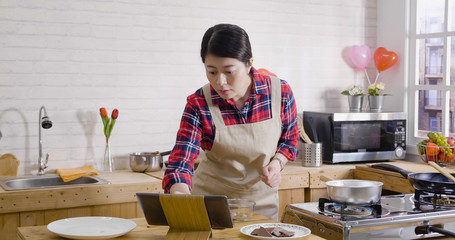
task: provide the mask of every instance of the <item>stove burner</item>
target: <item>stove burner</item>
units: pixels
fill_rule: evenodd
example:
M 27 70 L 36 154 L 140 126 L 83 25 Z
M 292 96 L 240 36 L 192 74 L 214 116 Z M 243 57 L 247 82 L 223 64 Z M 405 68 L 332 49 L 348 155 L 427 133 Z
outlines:
M 339 216 L 343 220 L 347 220 L 348 216 L 350 218 L 355 217 L 353 218 L 358 218 L 373 217 L 378 218 L 391 212 L 387 209 L 382 207 L 380 203 L 371 205 L 365 206 L 350 205 L 337 203 L 325 198 L 320 198 L 319 201 L 319 207 L 318 207 L 321 212 L 329 213 L 335 216 Z
M 369 207 L 361 206 L 347 206 L 343 209 L 342 210 L 343 205 L 339 204 L 334 204 L 336 205 L 327 205 L 325 209 L 327 211 L 333 212 L 341 214 L 352 215 L 360 216 L 371 215 L 373 211 L 373 208 Z
M 436 205 L 447 206 L 454 206 L 455 208 L 455 197 L 449 196 L 447 196 L 441 195 L 439 199 L 438 197 L 436 200 Z M 422 197 L 422 203 L 434 204 L 434 197 L 428 196 L 426 197 Z
M 418 210 L 429 210 L 446 209 L 450 209 L 455 207 L 455 196 L 448 195 L 437 193 L 428 193 L 420 190 L 416 190 L 414 195 L 415 207 Z

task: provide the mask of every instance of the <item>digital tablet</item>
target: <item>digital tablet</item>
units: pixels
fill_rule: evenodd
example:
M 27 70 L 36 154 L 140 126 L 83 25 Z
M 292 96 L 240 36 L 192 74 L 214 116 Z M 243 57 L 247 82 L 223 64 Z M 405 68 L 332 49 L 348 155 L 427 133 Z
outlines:
M 227 197 L 223 195 L 204 195 L 204 200 L 210 222 L 212 228 L 216 229 L 225 228 L 233 228 L 233 224 L 232 219 L 230 213 Z M 137 198 L 140 205 L 142 209 L 147 222 L 150 225 L 168 225 L 167 221 L 160 202 L 159 197 L 160 193 L 136 193 Z

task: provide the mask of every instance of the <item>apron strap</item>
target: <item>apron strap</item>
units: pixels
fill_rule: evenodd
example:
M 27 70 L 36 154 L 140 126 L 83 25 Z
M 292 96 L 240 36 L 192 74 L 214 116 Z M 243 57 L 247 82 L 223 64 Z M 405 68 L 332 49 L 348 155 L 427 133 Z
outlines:
M 271 90 L 272 92 L 271 97 L 272 117 L 272 118 L 277 117 L 281 119 L 280 114 L 281 116 L 281 82 L 279 78 L 273 76 L 269 76 L 271 77 Z
M 203 92 L 206 100 L 213 120 L 216 127 L 225 127 L 224 121 L 222 118 L 221 112 L 218 106 L 213 106 L 212 98 L 211 93 L 210 85 L 209 83 L 203 86 Z

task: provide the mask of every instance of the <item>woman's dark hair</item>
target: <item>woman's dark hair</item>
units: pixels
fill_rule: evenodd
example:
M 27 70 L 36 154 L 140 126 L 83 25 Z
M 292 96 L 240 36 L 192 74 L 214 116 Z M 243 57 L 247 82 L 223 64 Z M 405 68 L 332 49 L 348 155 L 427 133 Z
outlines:
M 234 58 L 238 60 L 247 64 L 252 57 L 252 52 L 250 43 L 248 35 L 245 30 L 240 27 L 236 25 L 228 24 L 218 24 L 208 29 L 205 33 L 202 40 L 201 47 L 201 54 L 202 62 L 205 63 L 205 58 L 208 54 L 212 54 L 219 57 L 225 57 Z

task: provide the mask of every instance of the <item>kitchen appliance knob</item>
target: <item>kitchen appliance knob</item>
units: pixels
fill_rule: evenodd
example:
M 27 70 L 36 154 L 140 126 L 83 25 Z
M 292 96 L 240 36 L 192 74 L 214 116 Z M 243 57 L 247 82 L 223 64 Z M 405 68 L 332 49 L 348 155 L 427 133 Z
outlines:
M 404 151 L 402 147 L 400 147 L 400 146 L 396 148 L 395 151 L 395 156 L 399 158 L 403 156 Z

